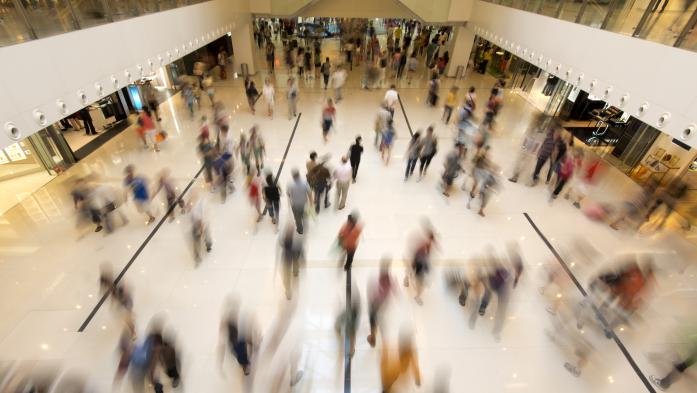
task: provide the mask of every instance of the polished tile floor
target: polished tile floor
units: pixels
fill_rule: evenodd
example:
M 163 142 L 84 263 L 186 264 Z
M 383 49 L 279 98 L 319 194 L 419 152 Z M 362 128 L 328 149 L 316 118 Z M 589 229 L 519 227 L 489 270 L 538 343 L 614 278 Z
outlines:
M 440 122 L 441 110 L 427 107 L 424 73 L 410 85 L 398 82 L 405 111 L 395 112 L 397 135 L 392 163 L 385 167 L 371 144 L 373 120 L 385 89 L 361 90 L 359 72 L 352 72 L 337 111 L 337 125 L 327 144 L 322 141 L 319 122 L 322 105 L 327 95 L 316 80 L 301 83 L 299 109 L 302 114 L 280 178 L 282 187 L 290 180 L 290 168 L 303 168 L 309 151 L 331 154 L 335 165 L 357 134 L 364 135 L 366 148 L 356 184 L 350 186 L 346 211 L 323 210 L 310 224 L 306 235 L 308 263 L 302 275 L 294 316 L 276 356 L 262 345 L 257 375 L 245 378 L 229 358 L 221 368 L 217 355 L 219 324 L 225 298 L 232 293 L 240 298 L 244 314 L 256 321 L 263 338 L 288 306 L 276 267 L 278 239 L 268 219 L 256 227 L 253 210 L 243 192 L 234 193 L 225 204 L 204 189 L 202 178 L 195 179 L 191 192 L 205 196 L 214 244 L 212 252 L 196 268 L 189 245 L 189 216 L 163 223 L 127 270 L 123 280 L 133 289 L 137 332 L 143 333 L 153 316 L 162 316 L 177 335 L 182 354 L 183 392 L 270 392 L 268 374 L 288 363 L 284 353 L 298 352 L 304 375 L 294 392 L 338 392 L 343 390 L 342 346 L 334 330 L 335 318 L 343 306 L 344 276 L 338 269 L 332 242 L 348 211 L 359 209 L 365 228 L 356 256 L 353 279 L 364 299 L 351 378 L 353 392 L 380 392 L 379 351 L 367 345 L 368 321 L 365 297 L 367 281 L 377 273 L 380 259 L 389 254 L 394 260 L 393 274 L 400 282 L 410 239 L 427 217 L 440 234 L 430 285 L 419 307 L 402 286 L 388 308 L 385 341 L 394 345 L 400 325 L 409 324 L 414 330 L 423 380 L 421 389 L 406 383 L 400 391 L 433 391 L 436 382 L 448 381 L 452 392 L 639 392 L 648 391 L 616 344 L 603 338 L 591 337 L 596 349 L 581 377 L 574 377 L 562 367 L 574 354 L 547 337 L 553 326 L 545 298 L 538 293 L 548 268 L 560 266 L 523 214 L 527 213 L 562 256 L 572 255 L 568 246 L 577 236 L 586 239 L 606 259 L 622 252 L 678 248 L 651 236 L 636 236 L 590 221 L 563 199 L 549 205 L 547 188 L 506 183 L 490 202 L 485 219 L 466 208 L 466 196 L 459 191 L 446 201 L 437 189 L 441 166 L 455 131 Z M 129 383 L 111 387 L 117 361 L 115 350 L 121 330 L 120 320 L 108 303 L 101 307 L 83 333 L 77 330 L 98 302 L 99 265 L 109 262 L 117 272 L 125 267 L 154 228 L 145 224 L 131 202 L 122 208 L 131 223 L 112 234 L 77 232 L 69 193 L 72 177 L 95 172 L 105 181 L 119 187 L 124 167 L 130 163 L 150 179 L 163 168 L 170 168 L 179 190 L 187 186 L 201 165 L 194 146 L 200 115 L 212 113 L 207 101 L 192 120 L 178 95 L 162 105 L 163 126 L 171 135 L 158 154 L 142 148 L 133 129 L 127 130 L 0 218 L 0 361 L 33 359 L 84 374 L 96 392 L 130 392 Z M 688 244 L 678 257 L 663 258 L 657 285 L 639 322 L 616 333 L 645 375 L 667 372 L 666 355 L 681 344 L 669 334 L 689 319 L 694 304 L 695 266 L 677 266 L 692 249 Z M 490 246 L 503 255 L 507 242 L 519 242 L 526 272 L 513 294 L 501 340 L 494 340 L 491 320 L 482 319 L 474 329 L 468 328 L 469 309 L 463 309 L 445 287 L 442 276 L 450 268 L 477 262 Z M 260 101 L 256 117 L 247 108 L 241 80 L 233 79 L 216 84 L 217 96 L 230 108 L 235 135 L 257 123 L 267 143 L 266 167 L 275 171 L 281 162 L 295 123 L 287 118 L 283 88 L 278 89 L 274 119 L 263 116 Z M 508 92 L 491 145 L 493 159 L 507 176 L 533 108 L 515 93 Z M 409 135 L 404 113 L 415 130 L 434 123 L 441 147 L 427 176 L 420 182 L 403 180 L 404 157 Z M 594 191 L 592 198 L 615 202 L 635 190 L 636 185 L 611 169 Z M 481 108 L 493 80 L 470 74 L 463 80 L 444 80 L 443 95 L 450 84 L 479 87 Z M 567 261 L 583 286 L 602 263 L 595 259 L 595 264 Z M 670 390 L 688 393 L 693 381 L 686 377 Z M 281 206 L 282 225 L 292 219 L 284 199 Z M 277 75 L 280 87 L 286 78 L 282 69 Z M 567 296 L 580 298 L 580 292 L 570 289 Z M 258 85 L 266 72 L 262 70 L 256 77 Z M 241 185 L 241 173 L 234 174 Z

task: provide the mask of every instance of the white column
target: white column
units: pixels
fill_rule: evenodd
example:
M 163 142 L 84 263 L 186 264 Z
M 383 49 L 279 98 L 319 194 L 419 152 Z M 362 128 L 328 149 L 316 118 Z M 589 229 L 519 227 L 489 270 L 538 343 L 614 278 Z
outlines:
M 248 66 L 248 70 L 251 75 L 256 74 L 256 70 L 254 58 L 254 45 L 252 21 L 251 16 L 243 22 L 236 24 L 232 31 L 232 42 L 234 54 L 233 61 L 234 71 L 241 74 L 241 64 L 246 63 Z
M 462 65 L 466 70 L 473 44 L 475 35 L 473 31 L 465 26 L 456 26 L 455 31 L 454 42 L 452 46 L 450 60 L 445 74 L 449 77 L 455 77 L 458 66 Z

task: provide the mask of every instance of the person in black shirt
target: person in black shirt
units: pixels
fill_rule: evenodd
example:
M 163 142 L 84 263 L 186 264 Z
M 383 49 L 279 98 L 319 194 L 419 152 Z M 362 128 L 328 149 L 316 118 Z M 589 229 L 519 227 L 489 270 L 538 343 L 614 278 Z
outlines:
M 354 144 L 350 146 L 349 154 L 351 167 L 352 167 L 352 182 L 355 183 L 360 162 L 361 156 L 364 150 L 361 144 L 362 138 L 361 136 L 357 136 Z
M 266 185 L 263 189 L 263 195 L 267 205 L 267 209 L 274 225 L 278 228 L 278 223 L 280 204 L 280 189 L 274 181 L 273 175 L 269 173 L 266 177 Z
M 91 116 L 87 107 L 83 108 L 78 112 L 81 120 L 83 121 L 86 132 L 86 135 L 97 135 Z

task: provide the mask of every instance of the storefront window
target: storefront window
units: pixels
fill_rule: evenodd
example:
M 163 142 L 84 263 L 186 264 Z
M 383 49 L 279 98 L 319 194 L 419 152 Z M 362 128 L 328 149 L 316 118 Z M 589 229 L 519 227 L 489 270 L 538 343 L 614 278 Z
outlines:
M 60 140 L 56 141 L 49 131 L 44 129 L 23 140 L 8 146 L 0 151 L 0 214 L 23 200 L 48 182 L 67 168 L 73 160 L 68 150 L 59 148 Z

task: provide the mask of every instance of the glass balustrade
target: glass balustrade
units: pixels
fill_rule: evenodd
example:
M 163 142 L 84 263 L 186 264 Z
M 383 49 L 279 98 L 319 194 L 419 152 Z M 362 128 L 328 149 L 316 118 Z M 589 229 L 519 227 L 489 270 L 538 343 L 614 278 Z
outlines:
M 644 39 L 667 45 L 679 47 L 697 52 L 697 2 L 690 0 L 679 0 L 675 1 L 663 0 L 484 0 L 495 4 L 518 9 L 584 25 Z
M 0 0 L 0 46 L 6 46 L 63 33 L 147 14 L 200 3 L 209 0 L 49 0 Z

